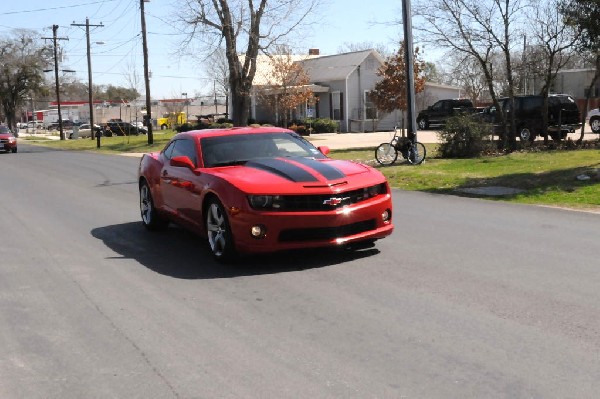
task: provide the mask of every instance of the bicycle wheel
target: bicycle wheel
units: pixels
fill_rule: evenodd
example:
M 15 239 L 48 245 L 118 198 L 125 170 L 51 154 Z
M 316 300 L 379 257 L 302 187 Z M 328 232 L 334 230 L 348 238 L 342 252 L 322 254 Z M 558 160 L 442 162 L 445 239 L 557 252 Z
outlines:
M 398 155 L 396 150 L 394 146 L 389 143 L 382 143 L 376 148 L 375 153 L 375 157 L 378 163 L 385 166 L 393 164 L 396 160 Z
M 417 165 L 421 164 L 425 160 L 426 154 L 426 148 L 421 142 L 417 142 L 411 145 L 410 145 L 406 155 L 408 162 L 412 164 Z

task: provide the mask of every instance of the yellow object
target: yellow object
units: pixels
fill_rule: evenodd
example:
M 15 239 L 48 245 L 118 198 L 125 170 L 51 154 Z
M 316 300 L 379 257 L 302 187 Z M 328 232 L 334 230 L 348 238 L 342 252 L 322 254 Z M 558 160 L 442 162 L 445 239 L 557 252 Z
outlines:
M 157 125 L 161 130 L 168 129 L 172 129 L 177 126 L 187 123 L 187 117 L 185 112 L 171 112 L 163 114 L 163 117 L 157 119 Z

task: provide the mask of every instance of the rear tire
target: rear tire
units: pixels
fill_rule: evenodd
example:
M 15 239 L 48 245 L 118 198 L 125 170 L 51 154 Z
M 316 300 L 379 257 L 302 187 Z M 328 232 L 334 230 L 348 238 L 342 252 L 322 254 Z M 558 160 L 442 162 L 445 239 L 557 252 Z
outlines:
M 396 161 L 398 154 L 395 148 L 389 143 L 382 143 L 376 148 L 375 153 L 375 157 L 378 163 L 384 166 L 387 166 L 392 164 Z
M 418 165 L 424 162 L 426 155 L 426 149 L 424 145 L 417 141 L 414 145 L 410 145 L 406 155 L 408 162 L 414 165 Z
M 146 229 L 155 231 L 159 230 L 163 230 L 168 227 L 169 221 L 159 215 L 154 205 L 151 190 L 147 182 L 143 181 L 140 185 L 139 191 L 140 195 L 140 208 L 142 223 Z

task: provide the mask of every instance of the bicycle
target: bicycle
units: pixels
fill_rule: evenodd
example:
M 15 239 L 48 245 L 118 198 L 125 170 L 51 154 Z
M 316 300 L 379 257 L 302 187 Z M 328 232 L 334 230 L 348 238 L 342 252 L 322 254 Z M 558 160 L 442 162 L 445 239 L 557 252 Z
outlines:
M 382 143 L 375 149 L 375 157 L 378 163 L 385 166 L 393 164 L 397 159 L 399 153 L 410 163 L 414 165 L 418 165 L 425 161 L 426 153 L 426 148 L 422 143 L 414 141 L 404 136 L 403 129 L 401 137 L 398 134 L 399 128 L 394 126 L 394 134 L 389 143 Z

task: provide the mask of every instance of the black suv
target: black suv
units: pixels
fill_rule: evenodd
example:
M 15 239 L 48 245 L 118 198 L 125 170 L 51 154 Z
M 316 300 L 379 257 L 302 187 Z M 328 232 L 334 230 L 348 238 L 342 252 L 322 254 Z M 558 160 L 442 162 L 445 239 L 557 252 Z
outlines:
M 119 136 L 125 136 L 134 135 L 145 134 L 148 132 L 143 128 L 139 128 L 127 122 L 117 121 L 110 121 L 105 124 L 104 129 L 104 136 L 110 136 L 114 135 Z
M 417 124 L 419 129 L 423 130 L 427 129 L 432 125 L 441 125 L 445 123 L 447 119 L 459 113 L 472 113 L 476 111 L 471 100 L 465 99 L 445 99 L 438 101 L 424 110 L 420 111 L 417 117 Z
M 547 130 L 549 135 L 554 139 L 564 139 L 569 132 L 574 132 L 576 129 L 581 127 L 581 119 L 580 112 L 575 101 L 571 96 L 564 94 L 550 94 L 548 97 L 548 123 Z M 515 96 L 515 116 L 517 131 L 517 136 L 523 141 L 534 141 L 537 136 L 542 134 L 543 128 L 542 116 L 543 104 L 543 97 L 540 95 L 527 95 L 523 96 Z M 498 115 L 494 106 L 485 109 L 482 115 L 482 119 L 486 121 L 494 124 L 494 132 L 501 136 L 503 132 L 500 115 Z M 508 121 L 510 122 L 510 103 L 509 98 L 503 98 L 499 100 L 500 106 L 505 113 Z

